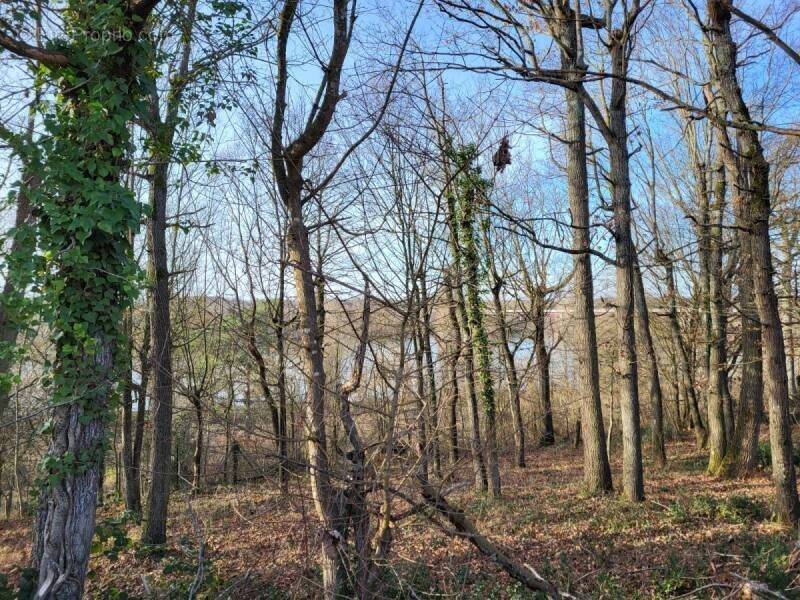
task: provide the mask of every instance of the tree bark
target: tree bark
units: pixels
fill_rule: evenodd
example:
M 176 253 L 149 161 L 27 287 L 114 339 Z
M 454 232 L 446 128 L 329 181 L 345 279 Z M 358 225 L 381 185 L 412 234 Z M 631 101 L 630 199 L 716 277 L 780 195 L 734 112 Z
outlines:
M 775 515 L 779 522 L 795 524 L 800 516 L 800 502 L 798 498 L 796 476 L 793 460 L 785 350 L 777 297 L 773 280 L 773 265 L 769 231 L 770 202 L 769 167 L 756 131 L 752 128 L 743 127 L 736 130 L 737 152 L 737 177 L 739 209 L 746 219 L 753 258 L 754 297 L 760 321 L 764 364 L 764 388 L 769 408 L 770 442 L 772 454 L 772 476 L 775 489 Z M 731 13 L 723 0 L 707 0 L 709 50 L 709 59 L 713 82 L 734 122 L 744 126 L 753 125 L 748 108 L 744 101 L 737 77 L 737 48 L 732 36 L 730 27 Z
M 145 401 L 149 370 L 147 365 L 149 350 L 149 339 L 150 335 L 149 314 L 146 313 L 140 360 L 141 378 L 138 388 L 136 421 L 134 424 L 132 412 L 133 396 L 132 366 L 129 356 L 126 363 L 127 371 L 127 378 L 126 387 L 123 393 L 123 444 L 122 457 L 125 485 L 125 502 L 126 510 L 130 512 L 138 522 L 141 517 L 142 510 L 141 495 L 141 456 L 145 414 Z M 130 333 L 129 354 L 133 352 L 132 333 L 129 328 Z
M 549 446 L 555 444 L 555 437 L 552 410 L 550 376 L 550 354 L 546 346 L 545 337 L 545 321 L 544 298 L 540 296 L 534 300 L 533 312 L 534 332 L 534 349 L 537 367 L 537 378 L 540 400 L 542 404 L 543 416 L 543 431 L 541 441 L 542 446 Z
M 188 74 L 193 29 L 196 16 L 197 0 L 188 0 L 186 7 L 181 55 L 177 73 L 172 83 L 163 121 L 160 112 L 160 103 L 157 90 L 151 88 L 148 133 L 153 149 L 150 170 L 150 204 L 151 212 L 148 229 L 149 253 L 148 273 L 152 286 L 151 327 L 153 343 L 152 365 L 154 372 L 152 403 L 153 437 L 151 461 L 151 482 L 148 496 L 147 517 L 141 540 L 149 544 L 162 544 L 166 542 L 166 533 L 170 490 L 173 395 L 173 378 L 168 255 L 166 240 L 169 167 L 185 81 Z
M 613 79 L 609 111 L 609 147 L 614 229 L 616 248 L 616 316 L 619 338 L 620 408 L 623 437 L 623 492 L 630 501 L 640 501 L 644 499 L 644 493 L 638 385 L 638 369 L 634 320 L 635 309 L 634 294 L 634 251 L 631 234 L 631 214 L 626 96 L 627 53 L 627 37 L 621 30 L 611 32 L 611 55 Z
M 104 438 L 104 421 L 100 418 L 86 418 L 86 410 L 77 403 L 56 406 L 53 416 L 53 432 L 47 457 L 90 457 L 86 468 L 78 470 L 76 466 L 67 474 L 54 473 L 41 492 L 39 512 L 37 516 L 35 542 L 32 558 L 39 571 L 39 577 L 36 598 L 53 598 L 78 599 L 82 597 L 88 566 L 89 552 L 94 531 L 99 479 L 101 475 L 101 450 Z M 105 337 L 96 338 L 96 350 L 93 357 L 86 357 L 87 377 L 102 390 L 94 399 L 92 409 L 105 409 L 109 400 L 109 393 L 114 384 L 114 342 Z
M 607 453 L 600 390 L 600 376 L 594 308 L 594 290 L 590 251 L 591 245 L 589 196 L 588 187 L 585 107 L 578 91 L 565 88 L 566 114 L 565 140 L 567 147 L 567 191 L 572 223 L 572 238 L 575 304 L 574 308 L 576 353 L 578 362 L 576 385 L 580 403 L 581 436 L 583 441 L 583 486 L 588 493 L 603 493 L 612 490 L 612 477 Z M 581 52 L 572 11 L 567 11 L 558 22 L 566 45 L 561 54 L 561 67 L 568 72 L 576 87 L 580 86 L 582 64 L 577 60 Z
M 739 228 L 740 260 L 738 271 L 739 305 L 741 328 L 741 365 L 738 409 L 733 436 L 719 473 L 727 477 L 746 477 L 754 473 L 758 465 L 758 448 L 760 428 L 763 417 L 763 384 L 761 338 L 760 326 L 753 296 L 752 259 L 749 247 L 749 237 Z
M 142 539 L 146 544 L 164 544 L 166 540 L 167 520 L 172 470 L 171 454 L 172 438 L 172 351 L 170 305 L 170 292 L 166 238 L 166 215 L 168 172 L 167 158 L 151 166 L 151 183 L 150 196 L 151 214 L 148 226 L 148 235 L 150 247 L 148 271 L 152 285 L 151 326 L 153 348 L 152 361 L 153 368 L 152 421 L 153 428 L 150 487 L 148 494 L 147 513 Z
M 722 278 L 722 219 L 724 210 L 726 189 L 724 174 L 721 166 L 713 171 L 714 180 L 713 189 L 714 203 L 709 212 L 709 224 L 706 234 L 708 241 L 708 286 L 710 322 L 710 333 L 709 376 L 707 388 L 708 425 L 709 435 L 708 441 L 709 449 L 708 474 L 715 474 L 719 472 L 727 447 L 729 436 L 729 428 L 725 425 L 732 420 L 730 414 L 726 420 L 726 401 L 729 397 L 727 375 L 727 333 L 725 303 Z
M 428 405 L 427 417 L 429 424 L 431 451 L 434 467 L 434 471 L 437 477 L 441 477 L 441 462 L 439 438 L 439 403 L 431 339 L 432 334 L 431 313 L 427 291 L 427 281 L 424 270 L 420 274 L 419 283 L 422 317 L 422 347 L 424 354 L 426 374 Z
M 425 369 L 423 353 L 421 313 L 422 311 L 419 289 L 417 289 L 415 296 L 416 305 L 413 338 L 412 340 L 416 365 L 415 379 L 417 387 L 415 396 L 416 412 L 415 418 L 416 422 L 414 428 L 417 433 L 417 444 L 418 454 L 417 475 L 421 482 L 425 482 L 429 480 L 430 449 L 428 441 L 426 389 L 425 382 Z
M 204 442 L 204 418 L 201 397 L 198 395 L 192 394 L 189 399 L 194 409 L 196 430 L 195 445 L 193 453 L 192 484 L 192 492 L 195 493 L 200 489 L 202 474 L 202 461 Z
M 462 349 L 462 341 L 460 327 L 458 319 L 456 303 L 453 291 L 454 282 L 452 273 L 449 269 L 445 275 L 444 285 L 445 289 L 450 329 L 453 336 L 453 342 L 447 346 L 447 358 L 446 362 L 450 392 L 449 403 L 449 433 L 451 456 L 451 461 L 454 465 L 459 461 L 458 423 L 458 407 L 460 403 L 458 379 L 458 364 Z

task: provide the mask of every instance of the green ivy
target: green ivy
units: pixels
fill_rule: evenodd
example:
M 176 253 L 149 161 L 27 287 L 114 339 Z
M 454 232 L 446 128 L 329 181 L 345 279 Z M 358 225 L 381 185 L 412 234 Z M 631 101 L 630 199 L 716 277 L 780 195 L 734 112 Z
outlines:
M 491 356 L 488 336 L 483 320 L 483 303 L 480 291 L 486 277 L 479 255 L 479 242 L 474 228 L 478 212 L 484 204 L 491 187 L 490 182 L 483 178 L 479 168 L 474 165 L 478 150 L 472 145 L 468 145 L 451 151 L 451 158 L 457 171 L 452 187 L 451 197 L 448 201 L 450 207 L 456 216 L 458 246 L 466 290 L 465 305 L 468 323 L 478 362 L 478 376 L 484 408 L 487 414 L 494 417 L 496 406 L 493 382 L 491 376 Z M 481 219 L 482 227 L 487 227 L 488 219 Z
M 121 180 L 131 154 L 129 125 L 139 110 L 147 72 L 148 42 L 131 28 L 136 25 L 125 11 L 126 1 L 70 0 L 62 12 L 67 40 L 54 44 L 70 58 L 67 66 L 38 66 L 37 77 L 57 89 L 43 119 L 45 132 L 25 161 L 39 183 L 27 189 L 33 216 L 32 223 L 11 233 L 25 238 L 24 250 L 9 258 L 9 274 L 16 286 L 14 317 L 24 326 L 45 323 L 56 351 L 53 363 L 47 362 L 44 382 L 53 405 L 78 405 L 83 422 L 108 419 L 117 393 L 113 381 L 119 379 L 94 366 L 98 350 L 110 343 L 118 367 L 123 346 L 122 317 L 134 300 L 141 280 L 131 247 L 131 233 L 138 231 L 143 209 Z M 102 460 L 103 446 L 75 454 L 49 455 L 44 459 L 45 483 L 54 485 L 68 473 L 84 471 Z

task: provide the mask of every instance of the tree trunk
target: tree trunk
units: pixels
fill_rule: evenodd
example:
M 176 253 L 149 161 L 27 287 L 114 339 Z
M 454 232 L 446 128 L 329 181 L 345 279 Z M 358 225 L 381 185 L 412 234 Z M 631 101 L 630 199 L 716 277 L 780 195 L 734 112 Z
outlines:
M 523 260 L 521 246 L 515 237 L 514 244 L 518 261 L 518 265 L 522 275 L 524 287 L 530 303 L 530 311 L 528 316 L 534 328 L 533 341 L 537 367 L 537 381 L 539 389 L 539 396 L 542 407 L 542 431 L 540 442 L 541 446 L 549 446 L 554 444 L 555 440 L 550 389 L 550 355 L 546 346 L 546 297 L 548 293 L 545 280 L 534 285 L 530 270 Z M 546 279 L 546 274 L 540 278 Z
M 638 387 L 638 370 L 634 321 L 635 308 L 634 295 L 634 251 L 631 235 L 631 214 L 626 96 L 627 50 L 626 36 L 620 31 L 613 31 L 611 35 L 612 72 L 616 76 L 611 85 L 612 89 L 609 110 L 609 137 L 610 173 L 614 219 L 614 235 L 616 243 L 616 316 L 619 338 L 620 408 L 623 437 L 623 492 L 630 501 L 641 501 L 644 497 L 643 475 Z
M 541 441 L 542 446 L 549 446 L 554 444 L 555 440 L 551 398 L 550 373 L 550 354 L 547 349 L 545 335 L 545 322 L 544 299 L 542 293 L 533 299 L 534 346 L 537 368 L 537 378 L 540 400 L 543 412 L 543 431 Z
M 151 313 L 151 323 L 153 343 L 152 367 L 155 371 L 152 401 L 153 439 L 151 457 L 151 483 L 148 495 L 147 519 L 142 536 L 144 542 L 150 544 L 165 544 L 170 490 L 173 395 L 172 346 L 170 308 L 170 289 L 166 240 L 169 168 L 184 88 L 172 89 L 168 97 L 165 117 L 162 122 L 158 92 L 151 83 L 150 112 L 146 129 L 153 149 L 150 170 L 150 204 L 151 212 L 148 231 L 149 253 L 148 272 L 153 287 Z M 196 15 L 197 0 L 187 0 L 180 62 L 173 80 L 183 87 L 188 73 L 193 29 Z
M 417 432 L 417 445 L 418 453 L 417 476 L 421 482 L 427 483 L 429 479 L 430 448 L 428 443 L 425 394 L 426 390 L 424 378 L 425 368 L 423 355 L 422 338 L 421 310 L 419 290 L 417 288 L 415 296 L 416 307 L 413 337 L 413 346 L 416 364 L 416 370 L 415 379 L 417 386 L 415 397 L 416 411 L 414 428 Z
M 330 477 L 325 420 L 326 375 L 322 349 L 320 345 L 321 335 L 317 303 L 315 278 L 310 256 L 309 234 L 304 222 L 300 194 L 304 184 L 301 173 L 302 164 L 293 164 L 287 160 L 288 169 L 285 201 L 289 214 L 288 257 L 294 272 L 299 320 L 299 344 L 302 349 L 303 371 L 308 381 L 305 425 L 306 429 L 308 462 L 312 493 L 316 511 L 320 519 L 321 564 L 325 594 L 329 598 L 335 598 L 339 595 L 343 582 L 343 563 L 339 544 L 344 538 L 336 511 L 334 493 Z
M 763 384 L 761 338 L 761 332 L 753 295 L 752 260 L 749 244 L 749 237 L 744 233 L 744 229 L 738 229 L 740 248 L 740 263 L 738 269 L 739 309 L 741 316 L 741 364 L 739 401 L 734 433 L 719 473 L 729 478 L 750 476 L 756 469 L 758 461 L 758 448 L 760 427 L 763 416 Z
M 142 513 L 141 490 L 143 472 L 142 467 L 142 454 L 144 438 L 144 433 L 147 411 L 147 394 L 149 387 L 149 383 L 151 367 L 150 357 L 151 345 L 150 330 L 151 332 L 150 315 L 149 309 L 145 315 L 144 331 L 141 350 L 139 356 L 141 375 L 141 381 L 138 388 L 136 423 L 133 440 L 132 453 L 132 475 L 136 478 L 131 483 L 132 487 L 131 494 L 138 498 L 138 522 L 141 518 Z M 148 308 L 151 300 L 148 296 Z
M 453 276 L 449 269 L 445 275 L 444 283 L 446 296 L 450 328 L 453 336 L 453 343 L 447 347 L 447 358 L 446 362 L 450 392 L 449 419 L 449 432 L 451 456 L 451 461 L 454 465 L 459 460 L 458 431 L 457 421 L 459 400 L 458 369 L 459 356 L 462 350 L 462 343 L 460 327 L 457 315 L 456 303 L 453 291 Z
M 650 376 L 649 381 L 649 392 L 651 404 L 651 427 L 652 431 L 651 450 L 654 463 L 660 467 L 665 466 L 667 461 L 665 448 L 663 408 L 663 400 L 656 352 L 651 332 L 650 320 L 641 270 L 639 263 L 638 256 L 634 255 L 635 298 L 637 325 L 643 345 Z
M 431 324 L 431 310 L 427 293 L 427 283 L 425 273 L 421 272 L 419 284 L 422 316 L 422 347 L 424 354 L 426 373 L 428 408 L 427 416 L 429 424 L 431 450 L 434 466 L 434 471 L 437 477 L 441 477 L 441 461 L 438 429 L 439 413 L 439 407 L 432 347 L 431 342 L 432 329 Z
M 153 427 L 150 487 L 148 497 L 147 516 L 142 538 L 146 544 L 164 544 L 166 540 L 167 520 L 172 470 L 171 457 L 172 435 L 172 349 L 170 315 L 170 292 L 166 238 L 166 215 L 168 172 L 168 159 L 164 158 L 151 166 L 150 214 L 148 237 L 149 245 L 149 275 L 152 282 L 151 328 L 153 344 L 152 365 L 154 376 L 152 400 L 152 415 Z
M 471 155 L 465 163 L 465 172 L 460 176 L 468 178 L 459 198 L 459 240 L 464 268 L 464 283 L 466 291 L 465 303 L 466 315 L 470 333 L 466 343 L 468 348 L 472 349 L 477 369 L 481 401 L 486 419 L 486 453 L 490 494 L 497 499 L 501 494 L 501 486 L 496 431 L 496 407 L 494 389 L 491 371 L 491 361 L 480 296 L 480 269 L 475 228 L 479 199 L 478 195 L 483 193 L 482 183 L 473 179 L 480 177 L 474 172 Z
M 729 398 L 727 375 L 727 330 L 722 278 L 722 232 L 721 227 L 725 201 L 726 187 L 724 173 L 721 166 L 714 170 L 714 182 L 713 189 L 714 205 L 709 212 L 709 226 L 707 230 L 708 248 L 708 287 L 711 328 L 709 363 L 709 376 L 707 388 L 709 462 L 707 469 L 709 474 L 718 474 L 725 455 L 729 438 L 728 428 L 725 423 L 732 421 L 731 415 L 726 420 L 726 398 Z
M 669 301 L 669 309 L 668 318 L 673 345 L 675 349 L 677 364 L 681 380 L 684 384 L 686 398 L 688 406 L 688 411 L 692 424 L 697 448 L 705 447 L 707 439 L 707 433 L 702 420 L 695 386 L 694 371 L 681 331 L 677 310 L 677 292 L 674 273 L 674 267 L 671 259 L 664 254 L 660 254 L 659 259 L 666 271 L 667 294 Z
M 458 207 L 453 193 L 448 193 L 447 198 L 448 212 L 447 216 L 450 233 L 450 245 L 454 261 L 454 270 L 451 281 L 455 299 L 460 328 L 463 333 L 461 337 L 464 366 L 464 377 L 469 404 L 471 427 L 470 448 L 471 450 L 476 492 L 483 492 L 488 491 L 489 484 L 486 463 L 484 459 L 480 425 L 480 417 L 475 380 L 475 360 L 471 328 L 467 313 L 463 290 L 462 271 L 462 252 L 459 237 Z
M 503 282 L 496 269 L 494 253 L 488 234 L 489 226 L 488 219 L 484 228 L 484 242 L 488 259 L 488 269 L 491 279 L 491 294 L 498 324 L 499 346 L 505 369 L 514 429 L 515 457 L 516 466 L 521 468 L 526 466 L 525 461 L 525 437 L 520 404 L 519 381 L 514 356 L 509 343 L 505 309 L 502 303 L 501 291 Z
M 200 396 L 194 395 L 189 398 L 195 413 L 195 424 L 197 428 L 193 456 L 192 485 L 192 492 L 195 493 L 201 488 L 202 468 L 202 462 L 204 442 L 204 427 L 203 410 Z
M 572 222 L 572 238 L 575 305 L 574 309 L 576 354 L 578 363 L 576 386 L 580 404 L 580 421 L 583 444 L 583 481 L 587 493 L 602 493 L 612 490 L 612 477 L 607 453 L 600 390 L 600 377 L 594 309 L 594 289 L 590 252 L 591 244 L 589 199 L 587 167 L 585 108 L 579 93 L 565 88 L 566 112 L 565 140 L 567 145 L 567 191 Z M 571 14 L 563 18 L 563 29 L 567 47 L 561 54 L 561 65 L 580 86 L 580 66 L 576 59 L 580 50 L 574 21 Z
M 231 481 L 234 485 L 238 484 L 239 480 L 239 460 L 241 452 L 240 446 L 237 440 L 235 438 L 232 443 L 231 454 L 232 454 Z
M 126 319 L 125 330 L 128 337 L 125 362 L 125 383 L 122 393 L 123 422 L 122 431 L 123 440 L 122 447 L 122 459 L 125 483 L 125 508 L 137 519 L 141 513 L 141 498 L 139 486 L 139 476 L 134 467 L 134 427 L 132 411 L 133 398 L 132 361 L 132 314 L 127 314 Z
M 764 386 L 769 408 L 770 441 L 772 456 L 772 475 L 775 488 L 775 515 L 781 523 L 796 523 L 800 514 L 795 470 L 793 460 L 785 350 L 775 287 L 772 279 L 773 267 L 769 233 L 770 202 L 769 167 L 756 131 L 751 128 L 740 128 L 736 130 L 737 150 L 737 163 L 740 210 L 747 222 L 753 260 L 754 297 L 760 321 L 764 363 Z M 731 13 L 723 0 L 708 0 L 707 7 L 709 22 L 708 35 L 710 40 L 709 57 L 713 81 L 734 121 L 746 125 L 753 124 L 737 80 L 736 69 L 737 49 L 730 30 Z
M 288 399 L 286 377 L 285 318 L 285 293 L 286 277 L 285 238 L 282 243 L 278 288 L 278 299 L 273 318 L 276 342 L 276 349 L 278 364 L 278 376 L 277 380 L 278 400 L 277 408 L 278 414 L 278 450 L 280 465 L 279 479 L 281 488 L 284 493 L 288 493 L 290 472 L 289 439 L 287 428 L 287 403 Z
M 88 456 L 88 462 L 81 470 L 73 463 L 65 475 L 52 468 L 49 472 L 50 477 L 41 491 L 39 509 L 36 522 L 35 544 L 32 559 L 39 572 L 37 598 L 53 598 L 78 599 L 82 597 L 87 570 L 91 542 L 94 532 L 99 479 L 101 475 L 101 453 L 104 437 L 104 420 L 95 416 L 87 419 L 87 411 L 76 402 L 55 407 L 53 415 L 53 432 L 45 464 L 50 460 L 57 464 L 69 456 L 77 457 Z M 96 350 L 93 357 L 85 357 L 83 364 L 87 379 L 103 390 L 93 398 L 92 410 L 104 410 L 107 405 L 110 391 L 113 386 L 114 344 L 108 337 L 96 338 Z M 74 368 L 73 361 L 57 368 Z

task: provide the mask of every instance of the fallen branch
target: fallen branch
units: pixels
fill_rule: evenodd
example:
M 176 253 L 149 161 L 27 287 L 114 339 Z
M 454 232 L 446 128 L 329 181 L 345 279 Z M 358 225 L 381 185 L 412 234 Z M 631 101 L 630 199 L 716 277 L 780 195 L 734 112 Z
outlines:
M 484 555 L 491 559 L 510 576 L 531 590 L 544 593 L 551 599 L 575 599 L 576 596 L 560 591 L 552 584 L 546 580 L 531 566 L 527 564 L 521 564 L 515 561 L 487 538 L 480 533 L 464 512 L 451 506 L 447 500 L 432 485 L 420 482 L 422 495 L 428 505 L 448 520 L 458 534 L 466 538 Z

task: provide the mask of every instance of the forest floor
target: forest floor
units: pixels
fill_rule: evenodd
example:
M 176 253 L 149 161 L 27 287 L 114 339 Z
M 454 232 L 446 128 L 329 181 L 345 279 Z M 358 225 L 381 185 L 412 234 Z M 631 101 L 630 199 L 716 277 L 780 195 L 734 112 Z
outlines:
M 581 495 L 581 452 L 566 445 L 530 450 L 527 469 L 503 468 L 503 500 L 493 500 L 464 491 L 450 495 L 452 503 L 465 508 L 483 533 L 563 588 L 589 598 L 737 598 L 745 581 L 758 581 L 790 597 L 800 597 L 800 571 L 793 566 L 794 535 L 770 522 L 771 485 L 767 472 L 745 481 L 726 481 L 705 476 L 705 456 L 687 439 L 668 444 L 669 466 L 664 470 L 646 469 L 646 501 L 632 506 L 617 496 L 594 498 Z M 283 498 L 264 483 L 224 488 L 190 499 L 186 494 L 174 494 L 169 547 L 156 553 L 126 538 L 137 530 L 115 519 L 120 507 L 107 505 L 98 517 L 102 533 L 109 539 L 93 555 L 87 598 L 184 598 L 196 576 L 198 539 L 205 539 L 204 575 L 198 598 L 314 598 L 320 596 L 313 510 L 310 499 L 298 492 L 306 488 L 302 480 L 294 484 L 298 493 Z M 395 533 L 392 566 L 387 570 L 389 598 L 527 598 L 532 597 L 463 539 L 453 539 L 421 514 L 404 522 Z M 22 520 L 0 522 L 0 572 L 8 573 L 12 583 L 18 581 L 28 551 L 30 522 Z M 619 459 L 612 464 L 619 482 Z

